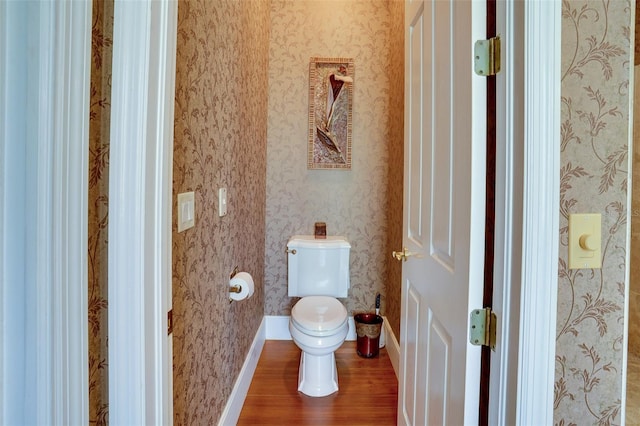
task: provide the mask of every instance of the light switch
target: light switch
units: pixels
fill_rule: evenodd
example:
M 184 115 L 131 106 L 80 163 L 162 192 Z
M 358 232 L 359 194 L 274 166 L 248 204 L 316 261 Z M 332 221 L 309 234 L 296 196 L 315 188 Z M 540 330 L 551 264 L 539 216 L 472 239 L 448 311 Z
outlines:
M 227 189 L 225 188 L 219 188 L 219 203 L 218 208 L 219 216 L 222 217 L 226 215 L 227 213 Z
M 195 211 L 194 192 L 189 192 L 185 193 L 178 194 L 178 232 L 181 232 L 194 226 L 195 224 Z
M 569 217 L 569 269 L 594 269 L 601 268 L 601 214 L 571 214 Z

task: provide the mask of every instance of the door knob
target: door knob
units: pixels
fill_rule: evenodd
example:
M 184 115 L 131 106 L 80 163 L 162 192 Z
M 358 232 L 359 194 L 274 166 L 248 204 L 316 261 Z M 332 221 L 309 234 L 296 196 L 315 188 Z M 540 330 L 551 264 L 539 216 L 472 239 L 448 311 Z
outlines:
M 403 261 L 402 260 L 406 261 L 408 257 L 415 256 L 419 255 L 417 254 L 419 253 L 414 253 L 409 251 L 405 246 L 402 251 L 398 252 L 399 251 L 393 251 L 391 255 L 399 261 Z

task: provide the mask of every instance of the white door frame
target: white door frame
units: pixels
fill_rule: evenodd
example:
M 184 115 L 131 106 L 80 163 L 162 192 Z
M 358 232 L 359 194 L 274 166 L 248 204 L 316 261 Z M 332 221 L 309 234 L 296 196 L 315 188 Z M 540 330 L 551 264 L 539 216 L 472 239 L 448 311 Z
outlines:
M 172 174 L 176 44 L 177 24 L 177 2 L 169 0 L 152 0 L 135 2 L 115 0 L 111 114 L 109 237 L 109 417 L 112 424 L 172 424 L 173 417 L 172 364 L 171 341 L 167 333 L 167 313 L 171 308 L 171 262 Z
M 0 295 L 2 317 L 0 331 L 0 424 L 88 424 L 87 222 L 89 95 L 91 28 L 91 2 L 0 2 L 0 171 Z
M 561 33 L 561 1 L 525 1 L 525 28 L 524 47 L 525 81 L 524 98 L 526 102 L 524 118 L 525 135 L 524 140 L 523 225 L 522 234 L 523 260 L 521 265 L 520 324 L 518 375 L 520 379 L 517 390 L 518 399 L 517 424 L 553 424 L 553 403 L 555 368 L 555 347 L 558 282 L 559 217 L 560 159 Z
M 498 75 L 496 218 L 494 309 L 498 314 L 498 348 L 492 356 L 489 423 L 499 425 L 524 424 L 553 424 L 553 405 L 557 292 L 558 274 L 557 267 L 559 235 L 560 105 L 561 17 L 561 2 L 555 1 L 497 1 L 497 32 L 503 36 L 503 72 Z

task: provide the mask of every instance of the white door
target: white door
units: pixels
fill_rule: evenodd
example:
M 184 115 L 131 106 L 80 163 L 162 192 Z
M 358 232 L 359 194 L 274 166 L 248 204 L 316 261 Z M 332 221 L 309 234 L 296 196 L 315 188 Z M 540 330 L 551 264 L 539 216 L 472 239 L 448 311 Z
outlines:
M 469 312 L 482 304 L 484 235 L 485 157 L 485 81 L 473 73 L 473 42 L 485 35 L 485 2 L 446 0 L 408 1 L 406 5 L 405 29 L 405 153 L 403 243 L 409 255 L 403 263 L 400 370 L 398 424 L 458 425 L 478 423 L 478 411 L 480 348 L 468 344 L 467 332 Z

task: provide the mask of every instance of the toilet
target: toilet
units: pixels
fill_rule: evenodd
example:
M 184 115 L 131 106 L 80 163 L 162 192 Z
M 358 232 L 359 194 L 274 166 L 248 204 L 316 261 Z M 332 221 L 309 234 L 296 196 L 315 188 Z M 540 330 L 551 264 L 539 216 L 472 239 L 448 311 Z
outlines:
M 296 235 L 290 238 L 287 244 L 288 262 L 288 296 L 301 298 L 292 308 L 289 328 L 293 341 L 302 350 L 299 369 L 298 390 L 308 396 L 319 397 L 330 395 L 338 390 L 338 381 L 335 357 L 335 351 L 343 344 L 348 332 L 347 310 L 337 298 L 346 298 L 350 284 L 349 273 L 349 264 L 350 244 L 344 237 L 328 236 L 324 239 L 317 239 L 313 236 Z

